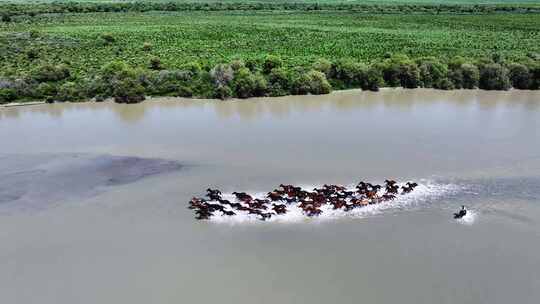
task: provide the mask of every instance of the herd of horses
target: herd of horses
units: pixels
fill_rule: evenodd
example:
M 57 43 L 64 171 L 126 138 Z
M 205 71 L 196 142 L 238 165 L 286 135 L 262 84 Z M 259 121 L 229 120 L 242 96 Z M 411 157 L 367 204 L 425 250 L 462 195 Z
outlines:
M 339 185 L 327 185 L 308 191 L 296 186 L 280 184 L 279 188 L 267 193 L 266 198 L 257 198 L 245 192 L 233 192 L 234 202 L 223 198 L 222 191 L 215 189 L 207 189 L 205 198 L 194 197 L 189 203 L 189 209 L 194 210 L 197 220 L 205 220 L 215 215 L 233 216 L 239 214 L 251 214 L 264 221 L 278 215 L 286 214 L 292 206 L 298 206 L 307 217 L 319 216 L 324 211 L 320 209 L 324 205 L 330 205 L 333 210 L 342 210 L 346 212 L 369 205 L 378 204 L 390 201 L 401 195 L 412 192 L 419 184 L 410 181 L 400 186 L 395 180 L 386 180 L 383 185 L 360 182 L 353 190 Z

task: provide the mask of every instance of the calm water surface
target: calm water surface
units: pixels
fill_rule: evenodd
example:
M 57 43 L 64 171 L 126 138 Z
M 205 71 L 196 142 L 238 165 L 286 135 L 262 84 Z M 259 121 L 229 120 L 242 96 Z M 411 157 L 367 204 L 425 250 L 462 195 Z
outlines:
M 384 90 L 378 93 L 347 91 L 324 96 L 305 96 L 237 101 L 150 100 L 138 105 L 119 105 L 111 103 L 60 104 L 0 109 L 0 297 L 3 303 L 355 303 L 536 303 L 540 302 L 540 117 L 540 92 L 515 91 L 507 92 L 408 90 Z M 358 218 L 277 223 L 220 223 L 195 221 L 185 202 L 211 185 L 227 191 L 269 191 L 282 182 L 309 185 L 381 180 L 390 177 L 400 180 L 417 180 L 434 190 L 415 201 Z M 455 222 L 450 215 L 464 203 L 475 213 L 469 222 Z

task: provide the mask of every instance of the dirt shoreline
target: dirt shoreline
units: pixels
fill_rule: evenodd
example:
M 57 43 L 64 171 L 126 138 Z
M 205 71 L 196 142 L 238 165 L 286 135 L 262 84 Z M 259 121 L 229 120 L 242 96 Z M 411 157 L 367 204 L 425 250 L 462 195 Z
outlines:
M 217 102 L 230 101 L 244 101 L 266 99 L 273 99 L 278 100 L 284 98 L 289 98 L 295 96 L 330 96 L 349 92 L 369 93 L 376 94 L 376 91 L 368 91 L 360 89 L 345 89 L 343 90 L 335 90 L 327 94 L 315 95 L 308 94 L 306 95 L 295 95 L 273 96 L 242 98 L 229 98 L 224 100 L 215 98 L 180 97 L 172 96 L 146 96 L 145 101 L 160 100 L 166 99 L 169 100 L 176 100 L 180 101 L 184 100 L 219 101 Z M 424 90 L 444 92 L 471 91 L 479 91 L 500 93 L 507 92 L 518 91 L 522 92 L 535 91 L 533 90 L 517 90 L 512 88 L 508 90 L 493 90 L 471 89 L 466 89 L 444 90 L 429 88 L 422 88 L 408 89 L 400 87 L 383 87 L 378 91 L 390 91 L 394 90 L 409 91 L 415 91 Z M 27 102 L 17 102 L 4 104 L 0 104 L 0 108 L 5 108 L 27 106 L 40 105 L 49 104 L 44 101 L 29 101 Z M 97 102 L 91 99 L 75 102 L 54 102 L 57 103 L 71 103 L 75 104 Z M 108 98 L 102 102 L 113 102 L 113 98 Z
M 5 108 L 23 106 L 39 105 L 47 103 L 44 101 L 33 101 L 31 102 L 21 102 L 9 103 L 1 105 L 0 106 L 0 107 Z

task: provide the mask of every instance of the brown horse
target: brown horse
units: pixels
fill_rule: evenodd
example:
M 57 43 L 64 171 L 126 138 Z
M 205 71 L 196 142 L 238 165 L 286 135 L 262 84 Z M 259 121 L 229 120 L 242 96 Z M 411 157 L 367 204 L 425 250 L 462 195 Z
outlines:
M 267 197 L 268 198 L 272 201 L 280 201 L 284 199 L 280 193 L 275 191 L 273 192 L 268 192 Z
M 208 188 L 206 191 L 207 191 L 207 197 L 211 200 L 220 200 L 221 198 L 221 194 L 222 194 L 220 190 Z
M 311 217 L 315 216 L 319 216 L 322 212 L 320 209 L 313 206 L 311 206 L 304 209 L 304 211 L 307 216 Z
M 274 204 L 273 205 L 272 209 L 277 213 L 275 214 L 285 214 L 287 211 L 286 205 L 282 204 L 277 204 L 279 205 Z
M 243 202 L 246 203 L 252 201 L 253 199 L 250 195 L 244 192 L 234 192 L 231 194 L 235 195 L 238 200 Z
M 189 209 L 198 209 L 203 207 L 206 203 L 206 202 L 204 199 L 195 197 L 191 199 L 189 203 Z

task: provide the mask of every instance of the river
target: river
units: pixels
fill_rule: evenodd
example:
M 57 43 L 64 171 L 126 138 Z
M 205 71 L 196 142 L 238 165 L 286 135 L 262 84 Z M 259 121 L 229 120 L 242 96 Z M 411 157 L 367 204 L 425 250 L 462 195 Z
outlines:
M 540 293 L 540 91 L 491 92 L 475 90 L 452 91 L 384 89 L 379 92 L 342 91 L 322 96 L 300 96 L 224 101 L 155 98 L 136 105 L 105 103 L 69 103 L 0 109 L 0 297 L 3 303 L 329 303 L 539 303 Z M 225 220 L 196 221 L 192 211 L 186 208 L 190 197 L 204 195 L 205 188 L 216 187 L 226 191 L 266 192 L 284 183 L 314 186 L 327 183 L 354 184 L 361 180 L 380 182 L 386 178 L 420 182 L 420 190 L 410 198 L 354 216 L 303 219 L 293 218 L 280 221 Z M 463 205 L 471 210 L 467 220 L 455 221 L 451 215 Z

